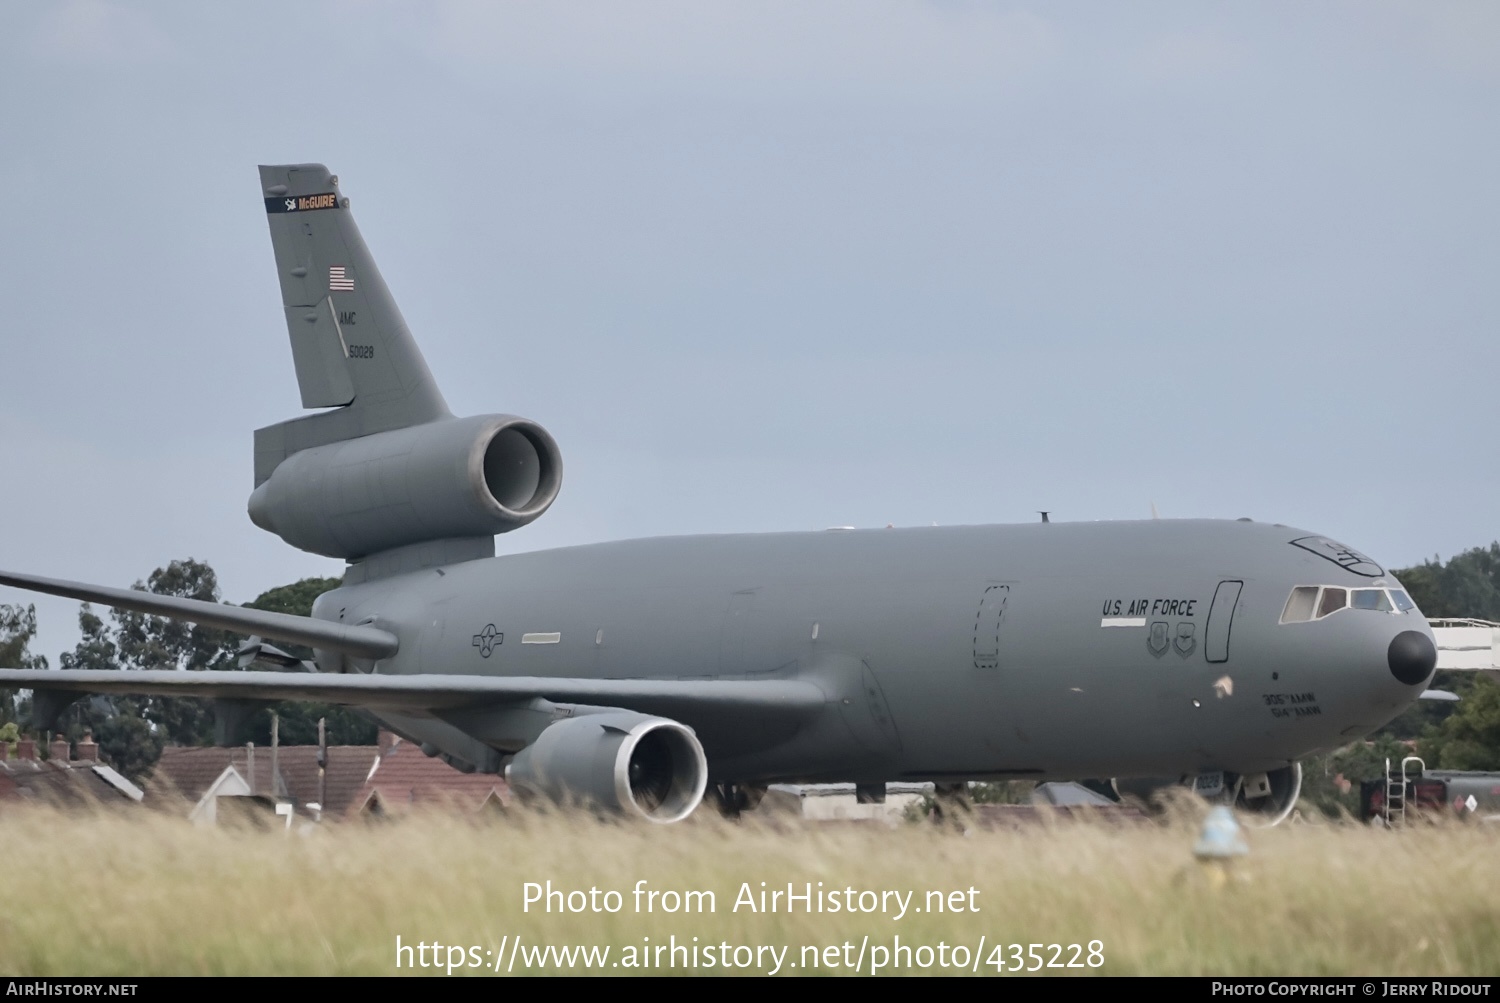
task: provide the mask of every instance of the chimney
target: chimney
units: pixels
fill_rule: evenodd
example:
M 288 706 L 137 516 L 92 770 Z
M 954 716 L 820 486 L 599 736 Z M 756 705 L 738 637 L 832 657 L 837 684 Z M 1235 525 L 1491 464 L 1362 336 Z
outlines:
M 31 761 L 36 761 L 36 743 L 35 739 L 29 738 L 20 738 L 16 744 L 16 760 Z
M 76 760 L 95 763 L 99 761 L 99 746 L 93 739 L 91 731 L 87 731 L 77 744 L 76 749 Z
M 49 744 L 49 759 L 63 765 L 70 760 L 70 744 L 65 736 L 59 735 Z
M 393 750 L 397 744 L 401 741 L 399 737 L 382 727 L 378 732 L 378 748 L 380 757 L 383 758 Z

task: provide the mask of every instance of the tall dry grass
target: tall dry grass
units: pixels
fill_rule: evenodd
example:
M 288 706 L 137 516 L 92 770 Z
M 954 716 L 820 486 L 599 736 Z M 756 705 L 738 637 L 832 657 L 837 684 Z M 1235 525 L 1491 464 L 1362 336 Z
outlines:
M 1102 943 L 1102 967 L 1046 970 L 1050 973 L 1216 974 L 1492 975 L 1500 971 L 1500 831 L 1456 824 L 1389 833 L 1352 825 L 1298 826 L 1248 832 L 1251 849 L 1220 887 L 1191 856 L 1196 816 L 1158 825 L 1045 824 L 1018 831 L 969 831 L 912 824 L 895 829 L 754 819 L 735 825 L 701 814 L 676 827 L 596 821 L 586 816 L 518 812 L 485 823 L 460 815 L 414 816 L 373 825 L 331 825 L 305 835 L 271 830 L 201 829 L 163 814 L 77 816 L 29 809 L 0 818 L 6 864 L 0 870 L 0 971 L 14 975 L 277 974 L 442 974 L 443 968 L 397 967 L 396 945 L 439 944 L 507 953 L 513 944 L 610 946 L 604 974 L 630 950 L 667 942 L 789 947 L 780 974 L 807 974 L 805 947 L 853 946 L 829 972 L 842 972 L 863 943 L 866 973 L 878 947 L 964 945 L 971 953 L 986 938 L 978 972 L 994 974 L 992 945 Z M 825 889 L 914 891 L 913 907 L 923 906 L 926 893 L 976 890 L 977 912 L 910 912 L 905 916 L 733 911 L 742 882 L 757 892 L 763 880 L 771 887 L 822 881 Z M 523 883 L 551 881 L 560 889 L 620 890 L 625 907 L 618 914 L 524 911 Z M 714 891 L 717 910 L 694 915 L 635 912 L 631 891 L 643 879 L 649 889 Z M 913 955 L 897 972 L 944 972 Z M 1086 958 L 1042 949 L 1042 961 Z

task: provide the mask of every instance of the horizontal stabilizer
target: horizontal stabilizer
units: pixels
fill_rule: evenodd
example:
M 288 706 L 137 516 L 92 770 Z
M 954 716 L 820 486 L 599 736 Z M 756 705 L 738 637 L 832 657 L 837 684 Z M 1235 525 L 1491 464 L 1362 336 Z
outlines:
M 237 633 L 253 635 L 340 652 L 357 658 L 378 659 L 394 656 L 399 647 L 398 639 L 389 632 L 370 626 L 346 625 L 290 614 L 265 611 L 128 589 L 111 588 L 0 571 L 0 584 L 198 624 Z
M 725 710 L 752 712 L 762 721 L 769 717 L 803 718 L 819 710 L 828 699 L 818 686 L 798 680 L 684 680 L 598 679 L 417 674 L 410 675 L 290 673 L 271 671 L 211 671 L 21 670 L 0 670 L 0 688 L 25 688 L 58 692 L 126 694 L 265 700 L 303 700 L 373 708 L 417 710 L 453 710 L 538 698 L 555 702 L 615 706 L 692 721 L 696 711 Z

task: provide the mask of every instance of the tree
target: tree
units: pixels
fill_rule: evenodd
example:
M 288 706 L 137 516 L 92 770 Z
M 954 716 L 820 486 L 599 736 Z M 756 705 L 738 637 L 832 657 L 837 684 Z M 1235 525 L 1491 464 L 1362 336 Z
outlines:
M 317 740 L 317 721 L 326 717 L 326 737 L 329 744 L 367 745 L 378 741 L 378 727 L 374 720 L 362 711 L 338 705 L 285 702 L 254 716 L 249 727 L 250 739 L 259 743 L 270 743 L 271 710 L 275 710 L 279 718 L 279 741 L 286 744 L 314 744 Z M 266 591 L 246 606 L 256 609 L 308 616 L 317 597 L 343 584 L 339 578 L 309 578 Z M 290 654 L 307 660 L 313 656 L 311 650 L 297 645 L 280 645 Z
M 1455 711 L 1439 726 L 1430 730 L 1420 743 L 1421 753 L 1428 767 L 1463 770 L 1500 770 L 1500 684 L 1485 675 L 1475 679 Z
M 1494 542 L 1488 547 L 1478 547 L 1457 555 L 1444 564 L 1436 558 L 1415 567 L 1391 571 L 1405 587 L 1425 616 L 1437 618 L 1473 618 L 1500 620 L 1500 542 Z
M 44 656 L 30 654 L 28 648 L 37 628 L 35 605 L 20 606 L 0 604 L 0 666 L 25 669 L 47 669 L 48 663 Z
M 113 641 L 117 647 L 120 667 L 127 670 L 176 670 L 201 671 L 231 667 L 236 645 L 227 633 L 200 625 L 118 609 L 111 614 L 116 624 Z M 154 697 L 143 697 L 142 715 L 169 744 L 193 746 L 211 743 L 215 734 L 213 709 L 202 699 Z M 220 597 L 216 575 L 208 564 L 191 559 L 174 561 L 152 573 L 146 583 L 136 582 L 135 590 L 217 603 Z
M 21 606 L 0 604 L 0 668 L 44 669 L 48 668 L 46 657 L 30 653 L 29 645 L 37 630 L 36 613 L 34 605 Z M 0 690 L 0 723 L 9 723 L 17 720 L 19 712 L 16 690 Z
M 1500 620 L 1500 541 L 1485 547 L 1478 547 L 1456 555 L 1445 564 L 1436 558 L 1418 566 L 1392 570 L 1425 616 L 1436 618 L 1471 618 Z M 1460 702 L 1418 701 L 1380 730 L 1379 734 L 1405 740 L 1431 737 L 1466 703 L 1476 682 L 1475 673 L 1463 671 L 1440 671 L 1431 684 L 1434 688 L 1450 690 L 1460 697 Z
M 156 762 L 165 743 L 165 734 L 152 725 L 150 697 L 131 695 L 86 697 L 68 709 L 59 720 L 57 729 L 71 741 L 77 741 L 90 732 L 98 744 L 101 758 L 132 781 L 144 776 Z M 119 648 L 104 622 L 86 602 L 79 612 L 80 640 L 73 652 L 65 652 L 59 658 L 63 670 L 120 670 Z
M 1385 777 L 1385 764 L 1388 759 L 1395 765 L 1412 752 L 1409 746 L 1388 735 L 1378 733 L 1368 741 L 1358 741 L 1327 754 L 1309 758 L 1302 763 L 1303 779 L 1300 800 L 1312 804 L 1329 817 L 1349 816 L 1357 818 L 1360 808 L 1360 782 Z
M 85 697 L 67 709 L 56 724 L 59 732 L 74 742 L 90 731 L 99 745 L 102 759 L 126 776 L 135 780 L 151 770 L 165 745 L 203 745 L 213 740 L 214 726 L 213 708 L 201 700 L 138 695 Z M 231 666 L 233 655 L 232 639 L 223 632 L 168 619 L 117 609 L 112 612 L 109 626 L 85 603 L 78 614 L 81 638 L 74 651 L 60 656 L 62 669 L 203 671 Z M 189 559 L 173 561 L 134 586 L 137 590 L 208 601 L 219 601 L 216 573 L 205 563 Z

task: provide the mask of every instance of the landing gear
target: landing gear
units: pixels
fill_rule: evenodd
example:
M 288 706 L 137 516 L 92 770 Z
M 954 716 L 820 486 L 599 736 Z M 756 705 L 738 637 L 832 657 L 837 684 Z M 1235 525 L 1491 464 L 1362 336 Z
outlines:
M 723 817 L 730 819 L 738 819 L 743 812 L 755 809 L 766 792 L 766 787 L 733 783 L 714 784 L 710 789 L 716 805 Z
M 857 784 L 855 790 L 857 804 L 884 804 L 886 797 L 886 786 L 883 782 L 876 784 Z
M 932 816 L 933 821 L 940 823 L 950 821 L 957 821 L 972 812 L 972 807 L 967 782 L 941 782 L 934 784 Z

